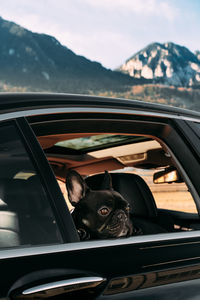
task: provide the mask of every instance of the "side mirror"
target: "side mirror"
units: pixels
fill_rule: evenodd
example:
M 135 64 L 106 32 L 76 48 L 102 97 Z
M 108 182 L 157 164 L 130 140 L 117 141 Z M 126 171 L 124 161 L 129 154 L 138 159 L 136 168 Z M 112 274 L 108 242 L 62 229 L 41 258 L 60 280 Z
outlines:
M 156 184 L 167 183 L 171 183 L 175 182 L 178 183 L 183 182 L 183 181 L 180 175 L 176 169 L 169 168 L 163 171 L 156 172 L 153 176 L 153 182 Z

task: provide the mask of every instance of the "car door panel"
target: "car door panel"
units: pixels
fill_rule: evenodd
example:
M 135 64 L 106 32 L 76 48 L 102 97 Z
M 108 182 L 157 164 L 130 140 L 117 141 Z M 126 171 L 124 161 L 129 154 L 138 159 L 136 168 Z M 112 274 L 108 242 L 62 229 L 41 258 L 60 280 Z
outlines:
M 174 225 L 174 229 L 175 231 L 179 231 L 184 230 L 182 231 L 195 230 L 199 230 L 200 228 L 200 224 L 199 217 L 197 213 L 188 213 L 180 211 L 176 211 L 163 209 L 158 209 L 158 213 L 160 213 L 163 215 L 161 216 L 170 217 Z
M 84 295 L 86 299 L 93 297 L 100 290 L 104 283 L 105 279 L 99 276 L 95 276 L 94 274 L 87 274 L 79 270 L 61 269 L 50 269 L 33 272 L 28 274 L 19 279 L 11 288 L 8 295 L 9 299 L 48 299 L 46 298 L 64 299 L 63 297 L 67 296 L 67 299 L 71 299 L 71 298 L 79 295 L 83 296 Z
M 198 278 L 199 266 L 199 254 L 200 246 L 197 236 L 189 240 L 184 237 L 184 233 L 181 233 L 183 238 L 177 241 L 178 236 L 174 235 L 174 239 L 171 234 L 168 241 L 168 235 L 164 235 L 156 237 L 152 236 L 150 242 L 145 242 L 146 237 L 140 237 L 134 238 L 139 242 L 135 242 L 133 238 L 128 239 L 121 243 L 116 242 L 110 244 L 103 241 L 106 246 L 94 246 L 99 244 L 99 242 L 85 242 L 80 244 L 73 244 L 75 248 L 71 251 L 56 252 L 40 256 L 32 256 L 31 258 L 34 268 L 30 270 L 30 265 L 23 274 L 24 277 L 31 272 L 39 270 L 45 271 L 49 269 L 54 271 L 59 268 L 64 268 L 66 270 L 66 276 L 71 269 L 78 270 L 87 277 L 92 275 L 105 280 L 101 285 L 97 287 L 97 292 L 91 296 L 94 299 L 98 297 L 103 299 L 108 298 L 128 299 L 144 297 L 150 297 L 153 299 L 157 292 L 161 300 L 163 294 L 167 292 L 169 286 L 173 285 L 172 293 L 177 292 L 180 284 L 178 278 L 186 282 L 190 279 Z M 30 285 L 35 287 L 35 281 Z M 77 245 L 81 248 L 75 250 Z M 182 162 L 186 158 L 182 156 Z M 58 276 L 57 281 L 62 280 Z M 184 143 L 179 138 L 180 143 Z M 189 299 L 186 294 L 185 299 Z M 172 133 L 170 138 L 173 139 Z M 170 139 L 167 135 L 166 139 Z M 175 135 L 176 140 L 178 135 Z M 43 281 L 46 282 L 46 277 Z M 63 280 L 67 279 L 62 277 Z
M 171 299 L 176 300 L 195 300 L 199 299 L 199 288 L 200 280 L 196 278 L 196 280 L 180 282 L 181 283 L 169 284 L 165 285 L 167 286 L 162 286 L 144 289 L 126 293 L 109 296 L 101 296 L 96 299 L 101 300 L 119 300 L 121 299 L 126 300 L 131 299 L 138 300 L 142 299 L 155 300 L 167 300 Z
M 22 284 L 22 288 L 26 290 L 33 287 L 49 282 L 49 274 L 56 274 L 60 268 L 62 271 L 62 276 L 54 276 L 54 282 L 57 281 L 69 279 L 70 270 L 73 270 L 73 279 L 78 273 L 79 277 L 89 277 L 93 276 L 105 279 L 102 285 L 102 289 L 98 290 L 105 297 L 117 295 L 118 298 L 124 299 L 124 293 L 131 298 L 138 289 L 148 292 L 149 288 L 160 286 L 167 291 L 169 283 L 173 285 L 178 281 L 199 278 L 200 274 L 200 242 L 197 236 L 189 240 L 184 238 L 184 232 L 181 240 L 177 240 L 177 234 L 158 235 L 158 240 L 153 242 L 153 236 L 131 238 L 113 242 L 111 241 L 106 242 L 104 247 L 101 242 L 86 242 L 60 246 L 50 246 L 43 250 L 43 254 L 37 253 L 37 248 L 41 251 L 40 247 L 35 247 L 35 255 L 32 248 L 32 254 L 28 254 L 28 249 L 26 255 L 6 259 L 0 261 L 0 265 L 2 273 L 6 272 L 7 266 L 12 265 L 13 272 L 9 277 L 9 282 L 7 277 L 1 279 L 1 283 L 5 290 L 2 289 L 3 294 L 8 293 L 7 286 L 11 287 L 12 293 L 17 281 L 22 283 L 22 278 L 30 277 L 30 273 L 41 272 L 41 281 L 39 282 L 34 280 L 26 286 Z M 17 249 L 15 255 L 21 251 Z M 48 254 L 47 249 L 51 250 Z M 98 296 L 94 295 L 94 299 Z M 145 238 L 148 241 L 144 242 Z
M 68 292 L 68 299 L 79 297 L 86 299 L 164 299 L 168 299 L 174 295 L 178 298 L 181 289 L 181 299 L 191 299 L 198 296 L 199 292 L 197 288 L 200 274 L 200 234 L 197 230 L 195 233 L 187 232 L 133 237 L 124 239 L 103 241 L 96 241 L 77 243 L 77 237 L 69 213 L 64 212 L 65 207 L 63 199 L 43 152 L 25 120 L 21 119 L 17 122 L 23 130 L 28 146 L 31 150 L 44 184 L 47 188 L 52 199 L 51 204 L 57 215 L 58 222 L 65 244 L 57 245 L 17 248 L 10 250 L 1 250 L 0 255 L 0 267 L 2 275 L 1 284 L 0 297 L 15 299 L 29 295 L 37 297 L 39 292 L 45 293 L 45 291 L 59 289 L 60 294 L 54 296 L 65 297 Z M 196 163 L 196 159 L 188 149 L 190 156 Z M 96 286 L 91 286 L 92 278 L 96 281 Z M 73 286 L 80 287 L 78 293 Z M 47 298 L 54 295 L 47 293 Z M 58 208 L 55 202 L 58 197 Z M 182 162 L 185 158 L 182 154 Z

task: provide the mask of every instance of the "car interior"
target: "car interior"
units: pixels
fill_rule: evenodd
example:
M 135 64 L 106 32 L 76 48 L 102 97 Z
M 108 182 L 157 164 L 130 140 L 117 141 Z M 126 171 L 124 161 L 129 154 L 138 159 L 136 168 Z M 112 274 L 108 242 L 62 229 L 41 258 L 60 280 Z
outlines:
M 0 248 L 14 247 L 22 245 L 26 246 L 35 245 L 46 243 L 58 243 L 62 241 L 56 224 L 54 215 L 49 206 L 49 202 L 45 191 L 41 183 L 41 180 L 36 171 L 28 155 L 22 142 L 19 138 L 14 126 L 6 125 L 0 128 L 1 137 L 0 148 L 0 231 Z
M 85 180 L 88 186 L 93 190 L 100 190 L 103 179 L 105 170 L 111 174 L 113 189 L 118 192 L 129 202 L 130 208 L 130 215 L 136 226 L 141 227 L 144 234 L 151 234 L 194 230 L 200 228 L 199 218 L 194 200 L 191 195 L 186 184 L 176 167 L 170 153 L 166 151 L 158 140 L 146 136 L 142 136 L 126 134 L 115 134 L 97 132 L 99 133 L 74 133 L 57 135 L 39 136 L 38 139 L 45 153 L 57 179 L 67 203 L 69 210 L 73 212 L 73 208 L 69 202 L 65 186 L 66 179 L 66 175 L 69 170 L 76 170 Z

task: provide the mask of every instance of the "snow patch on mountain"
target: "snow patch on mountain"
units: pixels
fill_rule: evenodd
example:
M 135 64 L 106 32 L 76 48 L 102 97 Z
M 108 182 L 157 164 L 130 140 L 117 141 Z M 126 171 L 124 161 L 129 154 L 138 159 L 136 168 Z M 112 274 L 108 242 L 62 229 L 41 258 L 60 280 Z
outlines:
M 147 65 L 145 65 L 141 70 L 141 77 L 143 77 L 147 79 L 153 79 L 153 72 L 151 68 Z
M 47 72 L 43 71 L 42 74 L 46 80 L 49 80 L 50 78 L 49 74 Z
M 11 56 L 15 54 L 15 49 L 11 49 L 13 48 L 9 49 L 9 55 L 11 55 Z

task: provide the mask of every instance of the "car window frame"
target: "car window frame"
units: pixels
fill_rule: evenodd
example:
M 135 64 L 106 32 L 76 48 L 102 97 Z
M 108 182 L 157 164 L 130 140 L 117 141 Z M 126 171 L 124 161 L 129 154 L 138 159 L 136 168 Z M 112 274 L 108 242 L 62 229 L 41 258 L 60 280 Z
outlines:
M 188 144 L 184 139 L 179 129 L 183 122 L 178 116 L 165 116 L 157 114 L 152 116 L 144 114 L 130 114 L 126 115 L 119 110 L 120 114 L 119 120 L 117 119 L 117 115 L 112 113 L 110 114 L 106 113 L 98 114 L 98 109 L 95 114 L 92 114 L 92 118 L 85 112 L 77 113 L 73 113 L 70 111 L 67 113 L 68 117 L 66 120 L 64 116 L 62 116 L 60 126 L 64 133 L 66 129 L 71 130 L 74 128 L 74 123 L 78 122 L 79 125 L 81 121 L 88 121 L 84 129 L 89 130 L 88 132 L 96 132 L 89 122 L 90 118 L 94 121 L 112 122 L 116 124 L 121 121 L 120 127 L 118 126 L 117 130 L 112 131 L 115 132 L 131 134 L 132 133 L 131 129 L 125 128 L 127 122 L 139 123 L 141 127 L 144 122 L 150 126 L 146 130 L 145 134 L 141 132 L 141 128 L 134 131 L 135 134 L 148 136 L 152 137 L 161 143 L 164 148 L 168 151 L 173 158 L 175 163 L 179 169 L 192 195 L 197 207 L 198 214 L 200 215 L 200 187 L 197 178 L 193 178 L 194 173 L 190 165 L 199 170 L 195 172 L 200 172 L 200 167 L 197 162 L 196 157 L 193 156 L 193 152 L 190 148 Z M 51 114 L 45 117 L 45 126 L 49 119 L 53 118 L 53 122 L 57 121 Z M 187 154 L 182 151 L 182 152 L 178 150 L 182 148 L 186 146 Z M 101 123 L 101 132 L 104 132 L 105 123 Z M 41 118 L 39 115 L 39 124 L 41 124 Z M 76 127 L 75 132 L 81 132 Z M 79 126 L 82 131 L 84 126 Z M 105 121 L 103 121 L 102 115 L 104 115 Z M 187 164 L 188 156 L 190 162 Z M 184 170 L 186 165 L 187 173 Z M 191 176 L 194 180 L 189 180 Z M 194 188 L 194 186 L 192 182 L 196 183 Z M 37 124 L 36 126 L 36 134 L 37 132 Z M 179 156 L 179 160 L 175 158 Z M 51 125 L 49 130 L 52 130 Z M 37 116 L 36 118 L 36 124 L 37 122 Z M 154 130 L 154 135 L 152 134 Z
M 38 267 L 41 271 L 44 267 L 48 272 L 57 270 L 58 268 L 67 270 L 83 270 L 85 275 L 89 271 L 102 275 L 109 280 L 116 276 L 124 278 L 124 276 L 134 275 L 133 280 L 137 279 L 137 274 L 144 274 L 144 276 L 150 276 L 150 280 L 161 268 L 165 271 L 174 269 L 180 271 L 179 277 L 182 274 L 181 269 L 183 266 L 183 271 L 188 274 L 187 266 L 199 265 L 199 259 L 200 231 L 189 231 L 191 232 L 170 233 L 141 236 L 134 236 L 129 238 L 110 240 L 105 240 L 91 241 L 72 243 L 67 242 L 63 244 L 53 245 L 39 245 L 32 247 L 9 249 L 0 251 L 0 257 L 3 277 L 2 280 L 2 287 L 3 295 L 6 299 L 6 292 L 14 282 L 26 274 L 34 272 Z M 17 113 L 19 117 L 27 116 L 45 112 L 46 108 L 38 110 L 21 111 Z M 176 287 L 178 293 L 180 286 L 175 284 L 167 279 L 164 283 L 168 284 L 159 286 L 165 289 L 165 294 L 170 287 L 169 283 Z M 5 120 L 15 118 L 16 115 L 14 111 L 12 114 L 8 113 L 7 115 L 1 114 L 0 119 Z M 132 110 L 133 114 L 151 116 L 147 111 L 145 106 L 145 113 Z M 147 286 L 142 291 L 145 297 L 149 298 L 149 290 L 151 286 Z M 80 107 L 74 108 L 70 111 L 81 111 Z M 138 290 L 134 290 L 132 296 L 133 297 L 138 294 Z M 159 114 L 154 114 L 157 120 L 161 119 Z M 12 266 L 10 276 L 8 270 L 8 266 Z M 119 295 L 107 296 L 113 298 L 120 297 Z M 120 256 L 120 264 L 115 263 Z M 64 112 L 69 111 L 71 110 L 65 107 Z M 130 114 L 130 112 L 124 110 L 124 114 Z M 166 114 L 163 120 L 168 120 Z M 104 112 L 110 112 L 107 108 Z M 183 285 L 188 284 L 184 280 Z M 173 126 L 176 124 L 173 119 Z M 117 109 L 112 113 L 117 113 Z M 58 110 L 52 109 L 51 112 Z M 16 271 L 12 272 L 13 267 Z M 124 295 L 122 290 L 121 297 Z M 73 105 L 77 105 L 76 101 Z M 94 113 L 99 109 L 95 109 Z M 190 280 L 190 284 L 194 281 Z M 103 111 L 103 108 L 98 110 Z M 122 256 L 126 253 L 125 257 Z
M 186 177 L 188 184 L 189 190 L 195 200 L 197 207 L 198 214 L 200 217 L 200 187 L 198 177 L 196 174 L 199 174 L 200 168 L 200 152 L 198 148 L 199 141 L 195 132 L 191 128 L 192 122 L 180 116 L 180 118 L 173 120 L 174 126 L 174 130 L 172 135 L 168 139 L 171 145 L 171 149 L 175 156 L 179 156 L 179 162 L 177 162 L 180 166 L 182 175 L 185 180 Z M 183 149 L 183 145 L 187 151 L 182 151 L 178 149 Z M 182 166 L 187 170 L 187 176 L 185 173 Z M 174 147 L 176 143 L 178 143 L 178 147 Z M 192 177 L 192 180 L 188 179 Z M 185 178 L 184 173 L 186 176 Z M 172 123 L 172 121 L 169 122 Z
M 41 181 L 41 183 L 46 192 L 48 201 L 54 215 L 59 232 L 62 238 L 62 242 L 65 243 L 75 242 L 80 241 L 70 214 L 66 205 L 65 201 L 58 185 L 56 179 L 52 170 L 37 139 L 25 118 L 21 117 L 21 118 L 0 122 L 0 124 L 13 124 L 16 129 L 28 155 Z M 23 248 L 23 244 L 19 247 Z
M 120 116 L 124 115 L 125 120 L 129 119 L 136 120 L 136 121 L 145 119 L 146 121 L 156 123 L 172 126 L 175 133 L 176 127 L 176 123 L 180 118 L 177 116 L 169 115 L 165 115 L 157 113 L 149 114 L 133 110 L 132 112 L 117 109 L 113 111 L 113 109 L 109 110 L 98 108 L 94 111 L 89 109 L 82 111 L 80 107 L 74 108 L 74 107 L 70 109 L 68 108 L 55 108 L 50 110 L 51 114 L 61 114 L 66 113 L 70 115 L 70 119 L 76 120 L 75 115 L 79 116 L 85 114 L 86 120 L 88 112 L 93 114 L 93 120 L 95 116 L 98 120 L 98 112 L 109 120 L 113 121 L 107 113 L 110 113 L 116 117 L 120 112 Z M 34 133 L 30 125 L 29 120 L 27 122 L 26 117 L 35 116 L 39 113 L 39 116 L 50 112 L 48 109 L 42 108 L 44 109 L 31 110 L 23 111 L 18 114 L 21 117 L 16 120 L 19 127 L 26 140 L 26 143 L 29 144 L 29 152 L 32 148 L 31 144 L 34 140 L 35 148 L 38 152 L 35 158 L 35 150 L 32 154 L 40 169 L 41 165 L 40 164 L 40 158 L 46 167 L 48 166 L 48 170 L 51 174 L 52 184 L 54 180 L 54 185 L 50 187 L 50 189 L 55 186 L 59 189 L 60 195 L 62 199 L 63 203 L 65 203 L 62 194 L 46 157 Z M 174 238 L 180 240 L 184 239 L 192 240 L 200 235 L 199 231 L 191 231 L 186 233 L 169 233 L 146 236 L 142 236 L 142 242 L 147 243 L 155 241 L 158 239 L 163 242 L 169 240 L 173 240 Z M 67 249 L 71 249 L 76 250 L 78 246 L 78 248 L 84 249 L 84 244 L 88 242 L 83 242 L 79 243 L 77 240 L 71 245 L 67 239 L 65 241 L 64 248 L 60 245 L 58 245 L 58 250 L 63 251 Z M 90 247 L 95 247 L 99 244 L 99 247 L 120 245 L 122 241 L 116 240 L 111 242 L 104 240 L 102 241 L 89 241 L 89 248 Z M 182 173 L 187 181 L 188 184 L 191 184 L 191 190 L 193 197 L 197 197 L 199 200 L 199 196 L 196 192 L 195 188 L 188 177 L 184 170 L 178 161 L 177 161 Z M 123 244 L 136 243 L 140 242 L 141 239 L 138 237 L 131 237 L 124 241 L 123 240 Z M 160 132 L 158 136 L 162 135 L 166 136 L 161 140 L 167 144 L 167 140 L 169 136 L 169 132 L 165 130 L 162 132 Z M 42 247 L 41 251 L 47 253 L 51 251 L 51 247 L 39 246 Z M 181 139 L 176 132 L 175 136 L 170 137 L 170 141 L 176 141 L 177 135 L 179 139 Z M 9 119 L 9 115 L 13 117 L 13 113 L 11 113 L 2 118 L 4 120 Z M 44 165 L 40 171 L 43 179 Z M 29 254 L 26 250 L 18 253 Z M 36 252 L 40 251 L 35 248 Z M 70 217 L 70 218 L 73 223 L 71 216 Z M 86 249 L 88 246 L 86 244 Z

